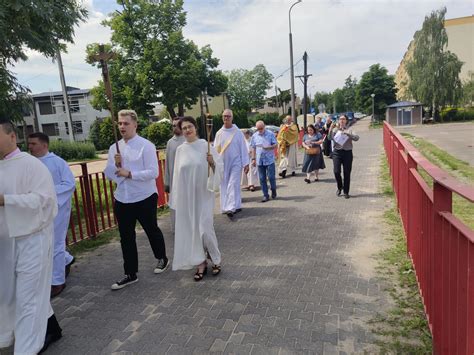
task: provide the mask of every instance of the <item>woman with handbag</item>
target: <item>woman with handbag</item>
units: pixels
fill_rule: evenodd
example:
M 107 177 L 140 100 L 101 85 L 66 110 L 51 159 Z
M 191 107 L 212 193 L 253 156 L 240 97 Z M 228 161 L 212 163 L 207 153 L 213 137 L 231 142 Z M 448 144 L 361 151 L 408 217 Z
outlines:
M 305 149 L 302 171 L 307 174 L 304 180 L 308 184 L 312 181 L 310 180 L 313 173 L 315 176 L 315 182 L 319 180 L 319 170 L 325 168 L 324 160 L 321 149 L 321 144 L 324 140 L 323 136 L 316 129 L 311 123 L 307 128 L 307 133 L 304 135 L 302 145 Z

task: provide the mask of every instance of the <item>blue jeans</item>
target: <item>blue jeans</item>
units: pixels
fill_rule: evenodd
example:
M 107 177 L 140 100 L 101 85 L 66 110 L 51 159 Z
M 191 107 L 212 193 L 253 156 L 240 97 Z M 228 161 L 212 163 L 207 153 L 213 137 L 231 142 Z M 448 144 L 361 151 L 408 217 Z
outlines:
M 259 178 L 261 187 L 264 197 L 269 198 L 267 182 L 267 175 L 270 182 L 270 184 L 272 192 L 272 197 L 276 197 L 276 191 L 275 168 L 275 163 L 273 163 L 269 165 L 258 165 Z

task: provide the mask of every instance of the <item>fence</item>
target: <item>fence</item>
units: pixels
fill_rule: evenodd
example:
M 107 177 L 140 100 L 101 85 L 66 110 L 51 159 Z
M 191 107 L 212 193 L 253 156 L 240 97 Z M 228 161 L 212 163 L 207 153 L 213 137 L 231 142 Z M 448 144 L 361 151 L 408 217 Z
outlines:
M 71 164 L 71 166 L 80 166 L 81 170 L 80 175 L 76 177 L 76 189 L 73 195 L 72 204 L 72 210 L 71 214 L 67 241 L 69 245 L 74 244 L 82 240 L 95 237 L 99 233 L 114 227 L 117 223 L 114 211 L 114 201 L 113 192 L 115 188 L 113 183 L 107 180 L 103 172 L 89 172 L 88 163 Z M 164 191 L 164 160 L 160 159 L 159 154 L 157 150 L 158 164 L 160 174 L 156 180 L 158 195 L 158 208 L 167 205 L 167 195 Z
M 407 250 L 412 261 L 429 326 L 433 337 L 433 348 L 435 354 L 474 354 L 474 232 L 452 214 L 452 203 L 453 193 L 469 201 L 474 203 L 474 188 L 461 183 L 439 168 L 433 165 L 385 121 L 383 130 L 384 138 L 384 145 L 392 179 L 393 186 L 407 241 Z M 429 187 L 418 172 L 419 167 L 427 172 L 433 181 L 433 188 Z

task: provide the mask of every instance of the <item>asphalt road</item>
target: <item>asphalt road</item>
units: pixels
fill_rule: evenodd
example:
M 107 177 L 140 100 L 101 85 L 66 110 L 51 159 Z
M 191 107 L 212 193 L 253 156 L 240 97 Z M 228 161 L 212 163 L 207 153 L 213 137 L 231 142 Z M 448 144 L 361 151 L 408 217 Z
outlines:
M 469 122 L 467 123 L 452 123 L 431 125 L 415 126 L 397 127 L 398 130 L 403 133 L 408 133 L 426 140 L 434 144 L 457 158 L 467 162 L 472 166 L 474 166 L 474 122 Z

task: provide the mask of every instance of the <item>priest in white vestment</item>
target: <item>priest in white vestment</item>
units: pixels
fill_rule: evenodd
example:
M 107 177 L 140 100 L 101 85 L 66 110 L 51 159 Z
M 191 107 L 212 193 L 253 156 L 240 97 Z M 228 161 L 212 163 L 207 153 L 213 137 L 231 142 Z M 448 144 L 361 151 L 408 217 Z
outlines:
M 242 173 L 241 185 L 251 191 L 255 191 L 255 186 L 259 184 L 258 168 L 252 164 L 249 164 L 249 170 L 246 174 L 243 170 Z M 251 159 L 252 151 L 251 143 L 252 131 L 247 129 L 244 134 L 245 139 L 247 148 L 249 155 L 249 159 Z
M 221 212 L 232 218 L 235 213 L 241 211 L 241 193 L 240 184 L 242 169 L 246 175 L 249 170 L 249 155 L 245 139 L 243 134 L 237 126 L 233 122 L 233 112 L 229 109 L 225 109 L 222 116 L 224 124 L 222 128 L 217 132 L 214 142 L 214 147 L 221 156 L 224 163 L 224 174 L 221 183 L 220 196 Z
M 58 204 L 58 214 L 54 221 L 54 241 L 53 264 L 51 295 L 52 298 L 56 297 L 63 291 L 66 286 L 66 266 L 72 263 L 74 258 L 66 251 L 66 238 L 70 220 L 71 210 L 71 199 L 75 189 L 75 178 L 67 162 L 53 153 L 49 152 L 49 137 L 45 134 L 41 132 L 36 132 L 28 135 L 28 148 L 32 155 L 36 157 L 46 165 L 53 178 Z
M 13 126 L 7 122 L 1 122 L 0 127 L 0 324 L 0 348 L 10 347 L 15 342 L 14 349 L 15 354 L 37 354 L 41 349 L 45 342 L 48 319 L 53 314 L 50 302 L 53 242 L 53 222 L 57 212 L 57 203 L 53 180 L 47 168 L 39 160 L 24 152 L 20 152 L 16 145 L 16 136 Z
M 212 275 L 218 275 L 221 269 L 221 254 L 219 250 L 213 222 L 213 213 L 215 197 L 215 193 L 219 188 L 223 167 L 219 154 L 211 146 L 211 153 L 208 155 L 208 144 L 205 140 L 197 138 L 197 124 L 193 117 L 183 117 L 179 123 L 185 137 L 186 141 L 177 148 L 174 168 L 173 185 L 169 205 L 176 213 L 175 245 L 174 249 L 173 270 L 187 270 L 198 267 L 194 277 L 195 281 L 200 281 L 207 272 L 207 265 L 206 254 L 208 254 L 212 262 Z

